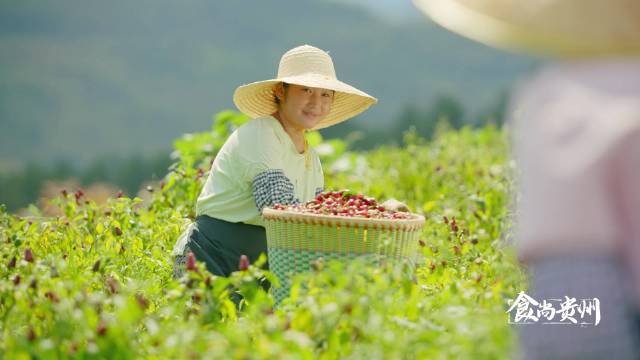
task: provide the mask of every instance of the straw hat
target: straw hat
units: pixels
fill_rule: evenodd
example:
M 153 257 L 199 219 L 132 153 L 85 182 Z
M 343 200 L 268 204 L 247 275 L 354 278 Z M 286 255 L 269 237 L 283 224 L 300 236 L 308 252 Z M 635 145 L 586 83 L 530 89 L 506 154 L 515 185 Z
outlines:
M 337 80 L 332 59 L 325 51 L 309 45 L 303 45 L 287 51 L 282 57 L 279 64 L 277 78 L 263 81 L 256 82 L 238 87 L 234 93 L 233 100 L 238 109 L 253 118 L 260 117 L 274 113 L 278 109 L 275 99 L 274 89 L 275 85 L 281 82 L 312 87 L 334 90 L 335 94 L 333 103 L 329 114 L 313 128 L 319 129 L 334 125 L 357 115 L 364 111 L 373 104 L 377 103 L 377 99 L 347 84 Z
M 452 31 L 477 41 L 501 48 L 509 49 L 568 58 L 595 57 L 626 55 L 640 55 L 640 0 L 533 0 L 529 1 L 515 0 L 413 0 L 416 6 L 436 22 Z

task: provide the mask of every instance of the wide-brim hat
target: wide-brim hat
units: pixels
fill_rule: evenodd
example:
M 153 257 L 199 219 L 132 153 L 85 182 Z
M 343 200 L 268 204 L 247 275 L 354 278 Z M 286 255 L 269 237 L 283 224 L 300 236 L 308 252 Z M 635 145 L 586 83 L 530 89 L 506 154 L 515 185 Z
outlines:
M 575 58 L 617 56 L 640 56 L 640 0 L 535 0 L 531 1 L 513 0 L 413 0 L 416 6 L 437 23 L 452 31 L 474 40 L 499 48 L 567 58 Z
M 331 109 L 327 116 L 312 129 L 316 130 L 340 123 L 361 113 L 373 104 L 377 103 L 377 99 L 360 90 L 337 79 L 332 59 L 327 52 L 313 46 L 303 45 L 287 51 L 282 57 L 279 64 L 277 78 L 261 81 L 239 86 L 234 93 L 233 100 L 238 109 L 252 118 L 256 118 L 272 114 L 278 109 L 275 99 L 274 89 L 276 84 L 285 83 L 334 90 L 335 94 Z

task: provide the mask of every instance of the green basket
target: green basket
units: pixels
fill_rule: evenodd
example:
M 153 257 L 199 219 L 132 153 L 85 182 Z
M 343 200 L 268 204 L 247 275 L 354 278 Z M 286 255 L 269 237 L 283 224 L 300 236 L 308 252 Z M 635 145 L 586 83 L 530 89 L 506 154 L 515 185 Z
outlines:
M 378 219 L 345 217 L 292 212 L 265 208 L 262 213 L 265 224 L 267 237 L 269 269 L 279 280 L 281 286 L 272 288 L 277 305 L 289 295 L 292 275 L 311 270 L 313 262 L 317 259 L 346 261 L 360 258 L 374 265 L 378 265 L 383 261 L 392 263 L 406 260 L 413 265 L 418 255 L 418 240 L 425 221 L 424 217 L 415 213 L 411 219 Z

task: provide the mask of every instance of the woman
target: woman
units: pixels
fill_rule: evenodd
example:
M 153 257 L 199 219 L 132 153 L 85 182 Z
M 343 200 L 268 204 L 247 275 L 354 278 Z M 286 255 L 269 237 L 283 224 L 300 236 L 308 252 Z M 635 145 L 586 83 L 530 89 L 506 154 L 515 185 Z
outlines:
M 241 255 L 246 255 L 251 263 L 262 253 L 267 253 L 266 236 L 261 216 L 262 208 L 277 204 L 294 204 L 311 200 L 324 189 L 323 173 L 318 156 L 305 140 L 305 131 L 324 128 L 344 121 L 359 114 L 377 102 L 375 98 L 336 79 L 332 58 L 324 50 L 307 45 L 288 50 L 280 60 L 277 78 L 241 86 L 235 90 L 234 102 L 239 109 L 253 119 L 236 130 L 227 140 L 215 158 L 207 180 L 196 203 L 196 220 L 181 236 L 174 249 L 175 260 L 174 277 L 180 277 L 188 255 L 191 251 L 197 260 L 205 262 L 207 269 L 215 275 L 226 276 L 237 270 Z
M 640 354 L 640 336 L 632 319 L 640 319 L 640 129 L 640 3 L 636 0 L 553 0 L 526 2 L 515 0 L 415 0 L 417 5 L 436 21 L 455 32 L 494 46 L 548 55 L 554 59 L 524 83 L 514 97 L 511 115 L 515 132 L 514 146 L 520 167 L 517 242 L 519 255 L 531 272 L 529 295 L 538 301 L 570 297 L 578 300 L 597 298 L 600 304 L 601 322 L 590 327 L 536 323 L 521 326 L 521 347 L 525 359 L 637 359 Z

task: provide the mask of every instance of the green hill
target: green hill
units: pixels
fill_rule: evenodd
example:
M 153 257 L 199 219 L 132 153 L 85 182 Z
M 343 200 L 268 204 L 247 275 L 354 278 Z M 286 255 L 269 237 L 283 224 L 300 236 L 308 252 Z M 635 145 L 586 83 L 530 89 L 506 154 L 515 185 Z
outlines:
M 101 154 L 127 155 L 134 153 L 149 155 L 169 149 L 172 140 L 183 133 L 203 130 L 210 126 L 212 114 L 224 108 L 234 108 L 230 96 L 239 84 L 274 77 L 280 55 L 291 47 L 306 43 L 328 50 L 333 56 L 339 77 L 379 98 L 381 102 L 353 123 L 360 126 L 385 127 L 409 104 L 425 106 L 440 94 L 452 95 L 463 103 L 470 117 L 495 102 L 498 94 L 535 65 L 534 59 L 506 55 L 450 34 L 425 20 L 415 23 L 386 22 L 359 7 L 324 1 L 247 0 L 229 1 L 136 1 L 114 0 L 109 2 L 80 0 L 44 1 L 25 0 L 18 2 L 3 1 L 0 6 L 0 169 L 6 170 L 34 160 L 45 162 L 64 157 L 78 164 L 86 163 Z

